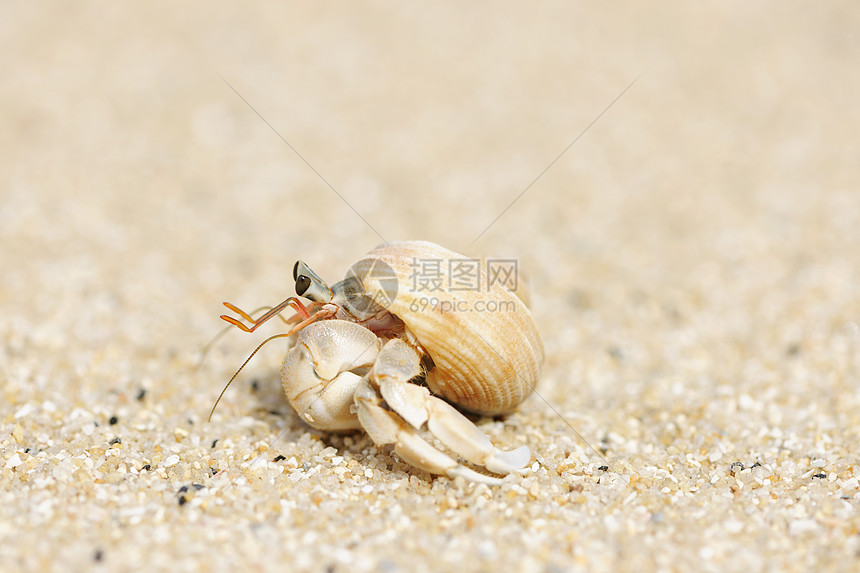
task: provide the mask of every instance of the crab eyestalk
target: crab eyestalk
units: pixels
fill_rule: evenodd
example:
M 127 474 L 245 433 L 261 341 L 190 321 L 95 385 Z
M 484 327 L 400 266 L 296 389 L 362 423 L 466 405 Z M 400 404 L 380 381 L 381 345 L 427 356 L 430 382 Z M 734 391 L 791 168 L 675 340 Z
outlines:
M 295 283 L 296 294 L 315 302 L 323 303 L 330 302 L 333 297 L 332 289 L 306 264 L 302 261 L 297 261 L 294 266 L 293 273 Z

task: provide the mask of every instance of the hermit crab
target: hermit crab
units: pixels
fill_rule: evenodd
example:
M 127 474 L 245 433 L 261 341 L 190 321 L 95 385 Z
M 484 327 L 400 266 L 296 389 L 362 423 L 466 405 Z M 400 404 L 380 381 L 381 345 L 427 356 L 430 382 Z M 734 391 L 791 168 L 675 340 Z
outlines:
M 486 265 L 428 241 L 384 242 L 353 264 L 345 279 L 330 287 L 301 260 L 293 268 L 296 294 L 256 319 L 228 302 L 223 303 L 243 320 L 222 314 L 224 320 L 248 333 L 290 307 L 297 313 L 286 321 L 292 325 L 289 331 L 269 338 L 292 337 L 280 374 L 287 399 L 299 417 L 314 429 L 338 432 L 364 430 L 378 446 L 393 444 L 395 453 L 408 464 L 432 473 L 492 484 L 500 479 L 477 471 L 457 460 L 496 474 L 505 474 L 524 468 L 532 458 L 527 445 L 510 451 L 498 450 L 481 430 L 456 408 L 485 416 L 509 413 L 531 393 L 539 377 L 545 351 L 529 309 L 505 281 L 494 280 Z M 419 432 L 426 429 L 450 454 L 431 444 Z M 429 277 L 420 273 L 423 266 L 436 272 Z

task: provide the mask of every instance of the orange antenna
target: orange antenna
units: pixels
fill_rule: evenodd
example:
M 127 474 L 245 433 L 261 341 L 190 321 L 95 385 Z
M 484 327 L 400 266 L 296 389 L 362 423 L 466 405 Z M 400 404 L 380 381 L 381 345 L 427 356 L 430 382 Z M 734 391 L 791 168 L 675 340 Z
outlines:
M 247 326 L 236 318 L 226 315 L 222 315 L 219 317 L 234 326 L 245 332 L 254 332 L 261 325 L 279 314 L 288 307 L 292 307 L 304 321 L 311 317 L 308 310 L 297 297 L 290 297 L 257 319 L 255 319 L 250 315 L 229 302 L 223 302 L 224 306 L 236 313 L 243 319 L 253 326 Z
M 286 333 L 276 334 L 264 340 L 248 357 L 233 375 L 225 386 L 214 404 L 207 421 L 211 421 L 211 418 L 218 404 L 231 384 L 248 363 L 263 346 L 272 340 L 283 337 L 289 337 L 317 320 L 330 317 L 335 311 L 321 310 L 312 315 L 307 310 L 300 302 L 298 303 L 306 317 L 297 324 Z M 250 329 L 235 319 L 223 316 L 224 320 L 236 325 L 247 332 L 251 332 L 260 324 L 269 318 L 277 314 L 276 310 L 286 308 L 289 304 L 290 298 L 286 301 L 256 321 L 255 325 Z M 247 314 L 230 304 L 225 302 L 225 306 L 234 310 L 242 316 L 251 322 L 255 322 Z
M 211 419 L 217 406 L 231 384 L 247 364 L 262 347 L 273 339 L 290 336 L 294 333 L 291 331 L 288 333 L 283 333 L 272 336 L 263 341 L 248 357 L 230 379 L 223 389 L 212 408 L 208 417 L 207 422 L 211 422 Z
M 199 369 L 205 361 L 209 353 L 217 342 L 229 331 L 233 325 L 231 324 L 222 329 L 211 339 L 205 345 L 200 352 L 200 356 L 195 368 Z M 289 325 L 297 322 L 298 315 L 291 317 L 287 319 L 280 315 L 277 316 L 286 324 Z M 253 315 L 264 310 L 270 310 L 273 308 L 269 306 L 263 306 L 256 309 L 249 314 Z

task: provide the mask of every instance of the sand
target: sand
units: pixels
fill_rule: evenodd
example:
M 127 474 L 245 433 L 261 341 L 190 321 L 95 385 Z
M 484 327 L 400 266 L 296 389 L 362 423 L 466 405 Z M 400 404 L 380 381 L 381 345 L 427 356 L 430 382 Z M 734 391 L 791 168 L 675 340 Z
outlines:
M 255 5 L 144 3 L 4 3 L 0 35 L 0 458 L 0 569 L 7 571 L 853 571 L 860 567 L 860 407 L 860 110 L 860 13 L 852 2 L 766 2 L 632 3 L 270 3 Z M 257 344 L 283 326 L 271 323 L 252 335 L 234 331 L 218 341 L 199 368 L 200 351 L 219 330 L 222 300 L 250 309 L 279 302 L 292 293 L 292 265 L 299 257 L 332 282 L 376 243 L 396 239 L 427 239 L 475 257 L 511 257 L 531 287 L 531 305 L 547 351 L 536 392 L 511 415 L 476 421 L 500 448 L 530 447 L 531 466 L 494 487 L 434 476 L 411 467 L 361 434 L 341 436 L 312 430 L 295 419 L 279 385 L 283 340 L 264 347 L 230 388 L 210 423 L 206 417 L 223 385 Z

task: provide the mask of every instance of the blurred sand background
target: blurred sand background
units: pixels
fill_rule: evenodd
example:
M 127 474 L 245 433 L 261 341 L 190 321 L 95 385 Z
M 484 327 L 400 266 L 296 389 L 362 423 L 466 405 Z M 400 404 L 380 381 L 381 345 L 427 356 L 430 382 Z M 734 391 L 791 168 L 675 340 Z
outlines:
M 0 29 L 0 569 L 7 571 L 257 570 L 386 571 L 669 571 L 856 570 L 860 565 L 858 376 L 860 372 L 860 11 L 854 2 L 713 2 L 319 3 L 2 3 Z M 223 384 L 265 334 L 232 333 L 217 344 L 201 369 L 193 369 L 201 348 L 220 327 L 221 300 L 249 308 L 278 302 L 292 293 L 291 264 L 300 257 L 333 281 L 381 239 L 428 239 L 471 255 L 515 257 L 532 282 L 532 306 L 548 352 L 539 391 L 514 414 L 479 424 L 502 447 L 529 445 L 536 457 L 530 470 L 495 489 L 428 476 L 358 435 L 339 438 L 296 425 L 279 385 L 280 342 L 262 351 L 229 391 L 210 424 L 205 418 Z M 635 84 L 491 227 L 491 222 L 637 77 Z M 268 121 L 343 198 L 278 138 Z M 598 457 L 570 428 L 603 452 Z

